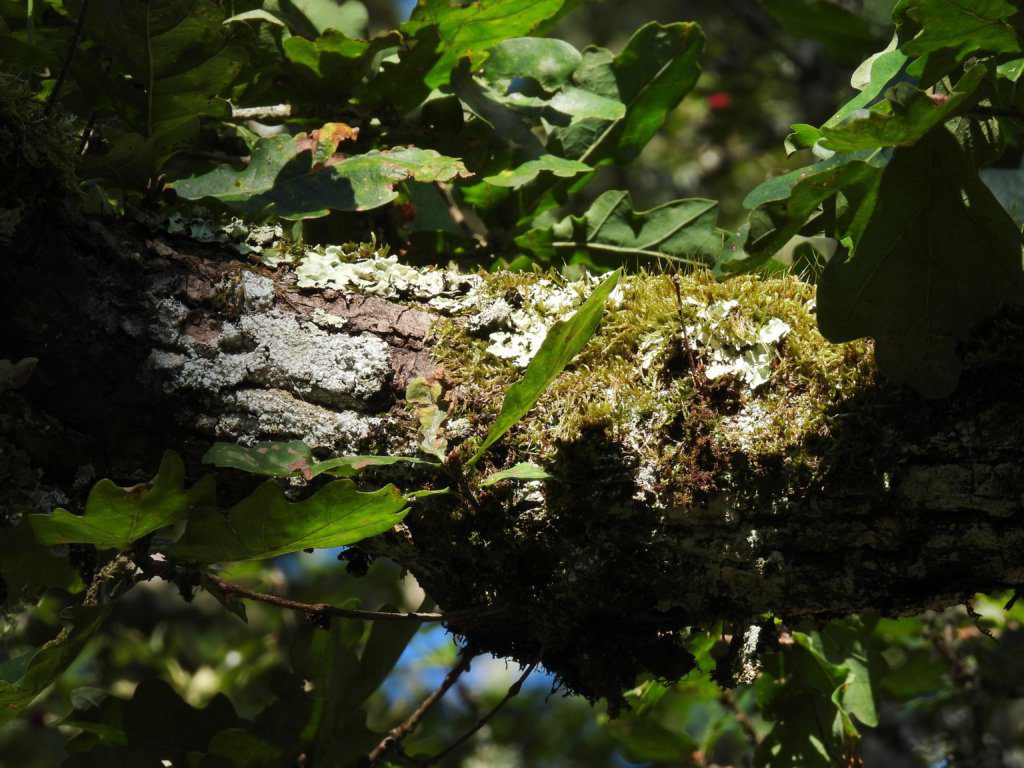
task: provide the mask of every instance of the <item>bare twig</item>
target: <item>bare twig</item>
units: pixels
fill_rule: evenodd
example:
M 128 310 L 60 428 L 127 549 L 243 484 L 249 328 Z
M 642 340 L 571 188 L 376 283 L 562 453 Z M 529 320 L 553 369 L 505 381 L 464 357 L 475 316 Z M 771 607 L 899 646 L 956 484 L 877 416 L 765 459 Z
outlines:
M 756 747 L 760 741 L 755 726 L 749 717 L 740 707 L 736 700 L 735 696 L 731 690 L 722 690 L 719 697 L 724 707 L 732 713 L 735 721 L 744 732 L 750 745 Z
M 981 622 L 983 618 L 974 608 L 973 604 L 973 600 L 969 598 L 965 601 L 964 606 L 968 615 L 972 620 L 976 628 L 983 634 L 991 639 L 995 640 L 996 638 L 992 631 L 988 628 L 983 626 Z
M 537 666 L 536 662 L 529 664 L 520 677 L 509 689 L 505 696 L 470 729 L 458 739 L 446 748 L 421 764 L 425 767 L 436 764 L 445 757 L 460 747 L 478 731 L 511 699 L 519 693 L 525 681 Z
M 232 107 L 232 120 L 270 120 L 292 118 L 319 118 L 325 115 L 337 115 L 347 119 L 364 119 L 370 116 L 350 107 L 339 108 L 338 104 L 320 103 L 307 103 L 293 104 L 284 103 L 272 105 L 264 105 L 249 107 Z
M 447 692 L 456 682 L 463 673 L 469 669 L 470 664 L 476 653 L 467 648 L 460 655 L 458 662 L 446 675 L 440 686 L 427 697 L 405 721 L 389 731 L 385 737 L 369 754 L 369 762 L 373 765 L 394 750 L 403 738 L 413 732 L 423 718 L 430 710 Z
M 423 623 L 443 621 L 446 617 L 441 613 L 407 612 L 403 613 L 391 612 L 383 612 L 341 608 L 324 603 L 313 604 L 296 601 L 270 594 L 257 592 L 226 581 L 207 572 L 201 576 L 203 582 L 226 594 L 230 594 L 287 609 L 301 612 L 311 617 L 334 617 L 380 621 L 416 622 Z
M 291 104 L 279 104 L 274 105 L 251 107 L 232 107 L 232 118 L 238 120 L 262 119 L 273 118 L 286 118 L 292 116 L 293 112 L 293 108 Z
M 49 114 L 63 85 L 82 36 L 86 17 L 89 7 L 89 0 L 82 0 L 81 5 L 73 33 L 68 43 L 68 49 L 63 60 L 54 85 L 47 97 L 44 109 L 44 114 Z

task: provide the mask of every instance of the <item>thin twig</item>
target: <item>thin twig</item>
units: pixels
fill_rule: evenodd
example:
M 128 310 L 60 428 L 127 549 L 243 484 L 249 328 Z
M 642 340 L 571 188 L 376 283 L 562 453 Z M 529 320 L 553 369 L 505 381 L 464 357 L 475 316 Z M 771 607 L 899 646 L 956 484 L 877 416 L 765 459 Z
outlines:
M 290 118 L 319 118 L 324 115 L 336 115 L 346 119 L 364 119 L 370 116 L 352 108 L 339 108 L 337 104 L 321 103 L 305 103 L 295 104 L 284 103 L 272 105 L 264 105 L 249 107 L 232 107 L 232 120 L 272 120 Z
M 85 21 L 89 6 L 89 0 L 82 0 L 81 5 L 74 30 L 68 44 L 68 49 L 62 62 L 61 67 L 53 87 L 47 97 L 43 113 L 49 115 L 54 105 L 65 80 L 83 33 Z
M 421 764 L 424 768 L 435 764 L 460 747 L 487 723 L 507 702 L 518 694 L 525 681 L 537 666 L 537 661 L 528 665 L 520 677 L 509 689 L 505 695 L 492 709 L 479 719 L 475 725 L 458 739 L 446 748 Z
M 292 116 L 293 108 L 291 104 L 279 104 L 274 105 L 251 107 L 232 107 L 232 118 L 238 120 L 243 120 L 267 118 L 284 118 Z
M 470 664 L 476 653 L 467 648 L 461 653 L 458 661 L 455 665 L 446 675 L 440 686 L 429 695 L 423 701 L 407 719 L 397 726 L 389 731 L 385 738 L 370 752 L 368 757 L 371 765 L 373 765 L 399 744 L 403 738 L 413 732 L 424 717 L 430 710 L 447 692 L 454 685 L 461 675 L 469 669 Z
M 744 732 L 750 744 L 755 747 L 761 742 L 753 723 L 749 717 L 742 709 L 739 705 L 732 691 L 728 690 L 722 690 L 719 697 L 724 707 L 732 713 L 735 721 Z
M 223 580 L 209 573 L 205 573 L 201 575 L 204 582 L 227 594 L 231 594 L 283 608 L 301 612 L 313 617 L 324 616 L 381 621 L 416 622 L 423 623 L 444 621 L 446 616 L 441 613 L 407 612 L 403 613 L 370 611 L 357 609 L 344 609 L 324 603 L 313 604 L 296 601 L 270 594 L 257 592 Z

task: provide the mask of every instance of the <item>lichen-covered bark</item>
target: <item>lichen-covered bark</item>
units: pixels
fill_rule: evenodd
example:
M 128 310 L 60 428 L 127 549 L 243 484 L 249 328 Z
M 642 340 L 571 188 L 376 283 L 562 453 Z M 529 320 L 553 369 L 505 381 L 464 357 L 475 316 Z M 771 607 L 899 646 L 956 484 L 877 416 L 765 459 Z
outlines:
M 640 669 L 672 678 L 687 668 L 677 633 L 727 620 L 740 629 L 771 613 L 786 620 L 827 619 L 869 609 L 900 614 L 960 601 L 973 592 L 1018 586 L 1024 579 L 1022 360 L 1008 324 L 994 324 L 970 351 L 964 383 L 954 398 L 934 404 L 875 380 L 865 344 L 833 348 L 816 335 L 811 290 L 793 281 L 732 281 L 640 275 L 623 285 L 593 342 L 535 409 L 483 462 L 484 473 L 525 459 L 543 463 L 553 480 L 475 489 L 472 505 L 447 496 L 420 500 L 400 531 L 364 543 L 366 554 L 392 557 L 415 574 L 444 610 L 457 612 L 449 627 L 482 649 L 547 665 L 574 691 L 618 703 Z M 373 450 L 414 451 L 416 437 L 403 389 L 416 376 L 444 382 L 450 443 L 479 440 L 539 328 L 568 311 L 587 285 L 561 287 L 541 276 L 501 275 L 464 281 L 434 274 L 420 283 L 405 276 L 374 295 L 314 286 L 324 275 L 299 288 L 293 270 L 271 270 L 219 249 L 149 231 L 90 223 L 63 249 L 42 249 L 16 259 L 0 290 L 0 358 L 40 357 L 39 367 L 24 390 L 0 394 L 0 473 L 5 486 L 33 484 L 21 497 L 47 507 L 46 488 L 76 498 L 98 472 L 127 481 L 149 474 L 160 450 L 175 447 L 195 459 L 211 440 L 304 439 L 324 455 Z

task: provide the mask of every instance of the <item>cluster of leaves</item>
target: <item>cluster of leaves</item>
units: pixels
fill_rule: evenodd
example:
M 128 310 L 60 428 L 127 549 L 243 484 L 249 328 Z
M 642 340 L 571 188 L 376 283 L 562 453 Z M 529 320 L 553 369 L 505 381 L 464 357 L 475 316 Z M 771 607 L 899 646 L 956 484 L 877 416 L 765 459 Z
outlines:
M 598 166 L 633 161 L 698 79 L 703 37 L 696 24 L 647 24 L 616 54 L 594 46 L 581 51 L 560 40 L 527 36 L 545 31 L 576 3 L 571 0 L 494 0 L 462 7 L 440 0 L 420 3 L 405 24 L 367 40 L 353 4 L 320 0 L 300 5 L 236 1 L 233 16 L 212 0 L 145 3 L 99 0 L 81 5 L 53 1 L 35 12 L 48 25 L 0 34 L 0 65 L 24 73 L 50 72 L 40 85 L 42 95 L 89 119 L 79 171 L 105 200 L 171 188 L 179 199 L 204 201 L 254 218 L 331 219 L 300 231 L 366 234 L 366 219 L 351 215 L 396 202 L 404 204 L 394 237 L 441 256 L 470 254 L 476 257 L 585 263 L 606 268 L 663 258 L 709 264 L 722 243 L 713 201 L 678 201 L 637 213 L 623 193 L 607 193 L 580 219 L 557 220 L 550 212 L 592 180 Z M 244 119 L 250 107 L 258 118 L 268 104 L 284 107 L 284 131 L 254 133 Z M 237 159 L 209 171 L 211 155 Z M 460 209 L 473 212 L 477 229 L 467 227 Z M 76 38 L 74 21 L 84 19 L 84 35 Z M 58 75 L 67 61 L 66 81 Z
M 909 382 L 925 394 L 943 396 L 955 387 L 961 369 L 956 346 L 976 322 L 1000 303 L 1019 302 L 1022 295 L 1021 229 L 982 180 L 979 172 L 1002 156 L 1007 142 L 1018 139 L 1021 102 L 1017 86 L 1022 52 L 1021 19 L 1014 4 L 902 0 L 892 12 L 897 27 L 890 45 L 860 65 L 852 81 L 861 92 L 820 126 L 795 125 L 786 145 L 791 151 L 810 150 L 819 162 L 758 186 L 746 199 L 749 220 L 725 247 L 715 266 L 723 274 L 761 269 L 794 235 L 824 234 L 839 241 L 839 250 L 821 273 L 818 294 L 819 325 L 826 338 L 837 343 L 863 337 L 875 338 L 878 366 L 896 380 Z

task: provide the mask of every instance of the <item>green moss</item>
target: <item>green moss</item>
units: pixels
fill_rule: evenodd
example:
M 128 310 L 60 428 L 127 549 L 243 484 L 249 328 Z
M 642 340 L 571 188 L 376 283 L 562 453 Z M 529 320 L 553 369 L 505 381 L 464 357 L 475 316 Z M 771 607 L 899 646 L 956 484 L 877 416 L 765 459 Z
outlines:
M 0 74 L 0 164 L 3 171 L 3 183 L 0 187 L 0 244 L 38 243 L 42 235 L 61 231 L 68 217 L 69 205 L 79 197 L 74 171 L 74 148 L 76 139 L 69 120 L 60 116 L 44 114 L 43 107 L 19 78 L 9 75 Z
M 528 662 L 539 654 L 569 690 L 618 705 L 640 670 L 662 675 L 665 645 L 681 669 L 687 660 L 676 631 L 705 628 L 723 619 L 744 627 L 777 602 L 781 564 L 755 530 L 816 484 L 828 467 L 841 464 L 842 441 L 834 440 L 836 414 L 874 387 L 867 342 L 832 346 L 819 335 L 813 311 L 813 287 L 793 279 L 736 278 L 722 283 L 703 273 L 678 278 L 644 273 L 624 278 L 620 295 L 613 295 L 596 336 L 521 422 L 485 455 L 478 477 L 526 459 L 543 465 L 554 477 L 540 485 L 505 484 L 477 490 L 476 507 L 458 512 L 425 511 L 406 518 L 420 553 L 428 553 L 416 573 L 445 609 L 494 604 L 503 610 L 467 627 L 452 626 L 485 649 Z M 469 419 L 474 434 L 483 436 L 496 416 L 507 388 L 523 374 L 514 363 L 488 352 L 491 341 L 466 318 L 446 318 L 435 323 L 431 348 L 454 390 L 447 397 L 456 419 Z M 544 273 L 486 276 L 475 305 L 485 309 L 502 300 L 529 314 L 542 289 L 558 289 Z M 734 605 L 721 603 L 723 591 L 743 598 Z M 741 366 L 746 352 L 760 369 Z M 584 295 L 591 286 L 568 286 Z
M 694 490 L 718 490 L 735 469 L 735 457 L 742 455 L 744 467 L 756 467 L 763 457 L 787 456 L 806 463 L 815 459 L 800 456 L 807 442 L 828 433 L 829 412 L 872 378 L 866 342 L 832 346 L 819 335 L 813 312 L 813 287 L 794 279 L 765 280 L 746 276 L 721 283 L 702 273 L 680 278 L 644 273 L 624 279 L 619 307 L 608 307 L 599 332 L 568 370 L 558 378 L 524 422 L 509 434 L 490 459 L 497 465 L 524 460 L 551 462 L 561 446 L 579 439 L 584 430 L 599 428 L 624 448 L 651 479 L 652 502 L 667 508 L 694 502 Z M 472 336 L 461 319 L 444 319 L 435 326 L 434 354 L 458 389 L 460 411 L 483 432 L 499 409 L 505 391 L 522 373 L 516 366 L 487 352 L 488 340 Z M 781 320 L 789 327 L 780 341 L 766 346 L 772 357 L 768 382 L 752 389 L 736 374 L 708 379 L 714 349 L 699 339 L 707 334 L 707 308 L 729 306 L 724 302 L 736 302 L 714 334 L 716 338 L 751 339 L 771 322 Z M 515 295 L 529 295 L 543 278 L 543 274 L 504 274 L 486 279 L 481 304 Z

